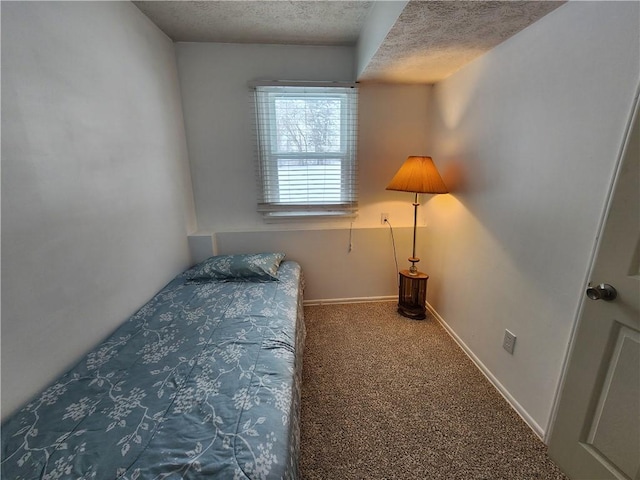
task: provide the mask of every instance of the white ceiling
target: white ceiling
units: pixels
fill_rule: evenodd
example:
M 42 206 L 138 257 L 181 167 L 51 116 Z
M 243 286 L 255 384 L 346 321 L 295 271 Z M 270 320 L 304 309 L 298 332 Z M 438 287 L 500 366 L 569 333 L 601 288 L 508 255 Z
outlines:
M 355 45 L 372 2 L 368 1 L 288 1 L 277 0 L 249 1 L 244 0 L 222 1 L 134 1 L 133 3 L 174 41 L 197 42 L 254 43 L 316 45 Z
M 404 83 L 434 83 L 446 77 L 474 58 L 484 53 L 560 6 L 564 1 L 543 0 L 539 1 L 427 0 L 412 0 L 407 4 L 358 80 Z M 133 1 L 135 5 L 174 41 L 202 42 L 288 44 L 311 45 L 355 45 L 375 1 L 303 0 L 266 0 L 260 1 L 230 0 L 184 1 Z
M 402 12 L 360 77 L 360 81 L 372 80 L 376 81 L 410 83 L 435 83 L 445 78 L 475 58 L 490 50 L 566 2 L 550 1 L 410 1 Z

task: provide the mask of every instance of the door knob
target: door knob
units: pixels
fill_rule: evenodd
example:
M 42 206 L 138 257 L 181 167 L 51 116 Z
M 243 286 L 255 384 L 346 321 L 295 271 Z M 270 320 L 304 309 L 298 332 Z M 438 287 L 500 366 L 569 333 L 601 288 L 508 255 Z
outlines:
M 614 300 L 617 296 L 617 292 L 615 288 L 608 284 L 603 283 L 594 287 L 589 284 L 585 294 L 592 300 L 601 300 L 610 301 Z

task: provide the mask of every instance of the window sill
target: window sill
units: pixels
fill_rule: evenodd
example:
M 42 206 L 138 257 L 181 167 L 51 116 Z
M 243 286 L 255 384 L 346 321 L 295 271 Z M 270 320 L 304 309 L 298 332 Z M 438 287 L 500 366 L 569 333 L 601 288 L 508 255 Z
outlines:
M 343 220 L 351 220 L 357 217 L 357 212 L 271 212 L 267 213 L 263 213 L 263 218 L 265 223 L 276 223 L 320 221 Z

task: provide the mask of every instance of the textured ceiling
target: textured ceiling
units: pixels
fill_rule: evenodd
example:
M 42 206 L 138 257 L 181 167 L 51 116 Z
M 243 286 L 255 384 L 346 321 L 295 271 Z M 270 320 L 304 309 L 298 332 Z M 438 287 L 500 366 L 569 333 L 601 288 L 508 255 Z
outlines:
M 506 0 L 494 1 L 472 0 L 410 0 L 360 76 L 357 80 L 397 83 L 436 83 L 566 2 L 550 0 L 534 1 Z M 236 0 L 186 1 L 133 1 L 135 5 L 174 41 L 319 45 L 355 45 L 374 1 L 284 0 L 268 0 L 256 1 Z
M 552 1 L 411 1 L 407 5 L 360 77 L 360 81 L 373 80 L 378 81 L 412 83 L 434 83 L 447 77 L 467 63 L 491 49 L 566 2 Z
M 355 45 L 372 1 L 246 1 L 239 1 L 135 1 L 132 2 L 174 41 L 240 43 L 295 44 L 310 45 Z

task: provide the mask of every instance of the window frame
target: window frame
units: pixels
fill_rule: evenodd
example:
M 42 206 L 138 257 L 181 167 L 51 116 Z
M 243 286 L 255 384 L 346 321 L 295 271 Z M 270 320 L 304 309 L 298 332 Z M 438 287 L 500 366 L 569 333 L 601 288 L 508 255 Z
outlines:
M 258 185 L 259 189 L 258 210 L 267 221 L 276 221 L 331 218 L 353 218 L 357 211 L 357 85 L 353 83 L 328 82 L 270 82 L 253 84 L 256 124 Z M 340 100 L 340 147 L 338 151 L 324 152 L 280 152 L 277 147 L 278 139 L 276 120 L 276 100 L 284 98 L 292 98 L 304 100 L 312 100 L 318 98 L 334 98 Z M 306 159 L 315 159 L 338 160 L 340 164 L 340 198 L 338 202 L 326 201 L 322 202 L 310 200 L 295 202 L 282 201 L 279 195 L 278 174 L 278 159 L 294 159 L 302 156 Z M 311 176 L 306 179 L 317 180 Z

